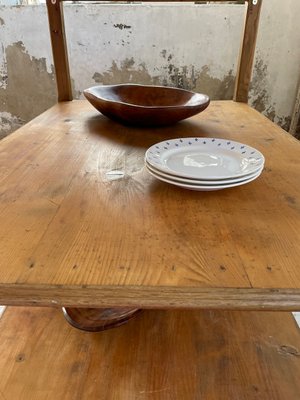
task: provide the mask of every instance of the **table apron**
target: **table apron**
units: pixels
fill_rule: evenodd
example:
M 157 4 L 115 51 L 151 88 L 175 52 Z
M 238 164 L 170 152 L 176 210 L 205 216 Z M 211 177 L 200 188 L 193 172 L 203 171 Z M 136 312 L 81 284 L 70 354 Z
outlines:
M 74 286 L 45 286 L 41 285 L 37 286 L 5 284 L 0 286 L 0 304 L 5 305 L 67 307 L 94 307 L 98 308 L 115 307 L 135 307 L 147 309 L 198 309 L 265 310 L 279 310 L 300 311 L 300 289 L 244 288 L 204 288 L 190 287 L 184 288 L 160 286 L 156 287 L 128 286 Z

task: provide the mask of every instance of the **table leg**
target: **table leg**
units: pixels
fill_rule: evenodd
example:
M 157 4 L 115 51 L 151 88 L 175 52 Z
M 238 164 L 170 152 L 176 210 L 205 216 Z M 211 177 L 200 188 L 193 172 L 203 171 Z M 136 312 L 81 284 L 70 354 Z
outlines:
M 132 318 L 142 311 L 142 310 L 135 308 L 122 307 L 118 308 L 69 308 L 66 307 L 62 308 L 64 315 L 66 319 L 72 326 L 82 330 L 93 332 L 107 330 L 121 325 L 127 322 Z

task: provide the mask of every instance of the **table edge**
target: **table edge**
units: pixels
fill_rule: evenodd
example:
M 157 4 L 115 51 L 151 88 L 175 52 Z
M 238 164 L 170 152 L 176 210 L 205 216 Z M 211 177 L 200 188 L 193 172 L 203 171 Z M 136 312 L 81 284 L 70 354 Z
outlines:
M 37 285 L 33 286 L 26 284 L 0 284 L 0 304 L 5 305 L 67 307 L 95 307 L 99 308 L 116 307 L 135 307 L 149 309 L 208 309 L 241 310 L 277 310 L 300 311 L 300 289 L 280 288 L 215 288 L 187 287 L 183 288 L 177 287 L 157 286 L 153 287 L 133 286 L 97 286 Z

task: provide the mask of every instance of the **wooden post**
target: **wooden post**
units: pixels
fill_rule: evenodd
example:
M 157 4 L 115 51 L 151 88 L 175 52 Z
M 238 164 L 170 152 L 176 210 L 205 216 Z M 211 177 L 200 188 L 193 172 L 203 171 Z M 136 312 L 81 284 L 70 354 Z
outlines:
M 298 123 L 299 123 L 300 115 L 300 83 L 299 86 L 297 94 L 296 99 L 296 100 L 292 116 L 291 124 L 290 126 L 289 133 L 293 135 L 294 136 L 296 136 Z
M 58 94 L 58 101 L 69 101 L 73 99 L 72 92 L 69 68 L 66 40 L 65 35 L 62 0 L 47 0 L 47 5 L 50 33 L 55 70 Z
M 242 39 L 241 47 L 236 79 L 234 95 L 234 101 L 248 103 L 248 95 L 250 84 L 252 72 L 253 63 L 255 52 L 255 48 L 261 7 L 263 0 L 248 0 L 247 12 L 246 14 L 243 38 Z

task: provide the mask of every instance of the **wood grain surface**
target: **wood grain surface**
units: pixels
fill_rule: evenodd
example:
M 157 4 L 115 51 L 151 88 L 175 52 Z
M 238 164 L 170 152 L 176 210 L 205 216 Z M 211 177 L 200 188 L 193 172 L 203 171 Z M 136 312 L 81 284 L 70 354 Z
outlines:
M 267 302 L 273 309 L 286 307 L 292 297 L 294 304 L 287 307 L 296 310 L 300 308 L 300 246 L 299 242 L 300 220 L 299 192 L 300 172 L 299 142 L 246 104 L 223 101 L 212 102 L 206 111 L 198 116 L 166 128 L 148 129 L 125 127 L 102 116 L 85 101 L 74 101 L 59 104 L 0 142 L 0 242 L 0 304 L 30 304 L 59 305 L 60 295 L 68 306 L 132 306 L 137 292 L 139 304 L 133 306 L 177 307 L 204 306 L 206 299 L 214 298 L 214 304 L 226 309 L 233 290 L 237 298 L 229 305 L 248 308 L 243 299 L 247 299 L 252 308 L 260 308 Z M 264 154 L 266 159 L 265 170 L 257 180 L 243 186 L 216 192 L 195 192 L 182 189 L 157 181 L 144 170 L 144 155 L 147 148 L 156 142 L 166 139 L 191 136 L 228 138 L 254 146 Z M 102 293 L 111 290 L 107 303 Z
M 144 311 L 141 315 L 124 326 L 97 334 L 80 332 L 66 324 L 59 310 L 43 308 L 17 308 L 9 307 L 0 321 L 0 398 L 6 400 L 52 400 L 134 400 L 270 400 L 299 400 L 300 386 L 300 331 L 289 313 L 198 311 Z

